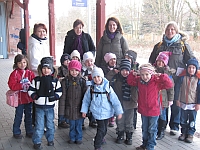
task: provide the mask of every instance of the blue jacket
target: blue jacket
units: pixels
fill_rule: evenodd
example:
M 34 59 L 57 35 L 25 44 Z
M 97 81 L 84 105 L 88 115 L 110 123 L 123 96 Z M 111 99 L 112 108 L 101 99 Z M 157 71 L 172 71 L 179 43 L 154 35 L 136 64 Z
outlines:
M 91 81 L 91 85 L 94 86 L 94 92 L 103 92 L 107 91 L 109 94 L 109 101 L 107 95 L 108 94 L 99 94 L 93 93 L 92 96 L 92 101 L 91 99 L 90 86 L 87 90 L 84 96 L 81 111 L 83 113 L 87 113 L 89 108 L 92 113 L 95 119 L 100 120 L 102 120 L 110 118 L 115 114 L 118 115 L 123 113 L 123 110 L 120 102 L 117 96 L 110 85 L 109 86 L 109 81 L 105 78 L 104 77 L 101 85 L 98 85 L 94 84 L 94 81 Z

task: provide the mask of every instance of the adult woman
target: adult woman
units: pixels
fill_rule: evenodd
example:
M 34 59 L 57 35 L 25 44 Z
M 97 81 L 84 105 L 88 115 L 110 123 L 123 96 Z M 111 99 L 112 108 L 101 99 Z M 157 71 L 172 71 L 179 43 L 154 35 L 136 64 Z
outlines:
M 156 58 L 160 52 L 165 51 L 169 51 L 170 53 L 168 64 L 169 67 L 175 69 L 177 73 L 173 77 L 175 83 L 176 81 L 176 75 L 178 75 L 179 69 L 187 68 L 186 67 L 186 63 L 189 59 L 194 57 L 193 53 L 190 47 L 186 42 L 187 38 L 186 34 L 183 33 L 179 31 L 177 23 L 172 21 L 167 24 L 165 30 L 165 34 L 164 34 L 162 42 L 160 42 L 155 45 L 153 50 L 150 56 L 149 61 L 151 64 L 155 63 Z M 175 135 L 177 130 L 179 130 L 180 118 L 180 109 L 175 103 L 171 106 L 171 110 L 170 127 L 171 131 L 170 132 L 171 135 Z
M 31 70 L 36 74 L 34 75 L 38 75 L 37 71 L 38 65 L 39 65 L 42 58 L 50 56 L 48 41 L 46 37 L 47 35 L 47 29 L 45 25 L 46 24 L 40 23 L 34 25 L 33 34 L 29 37 L 28 48 L 28 54 L 27 54 L 29 61 L 30 67 L 29 65 L 30 69 Z
M 95 46 L 93 41 L 90 35 L 84 32 L 83 31 L 84 24 L 83 23 L 80 19 L 77 19 L 73 24 L 73 29 L 67 32 L 67 34 L 65 38 L 64 47 L 63 55 L 65 53 L 71 55 L 72 51 L 77 49 L 80 54 L 81 58 L 82 61 L 83 57 L 83 54 L 86 52 L 91 51 L 95 56 Z
M 114 17 L 109 17 L 106 23 L 104 32 L 102 37 L 101 38 L 97 48 L 97 53 L 95 63 L 98 67 L 106 66 L 106 61 L 105 63 L 104 56 L 105 54 L 110 52 L 116 55 L 117 61 L 117 66 L 119 66 L 122 58 L 123 58 L 126 51 L 128 51 L 128 45 L 124 37 L 123 36 L 122 28 L 120 23 L 118 19 Z

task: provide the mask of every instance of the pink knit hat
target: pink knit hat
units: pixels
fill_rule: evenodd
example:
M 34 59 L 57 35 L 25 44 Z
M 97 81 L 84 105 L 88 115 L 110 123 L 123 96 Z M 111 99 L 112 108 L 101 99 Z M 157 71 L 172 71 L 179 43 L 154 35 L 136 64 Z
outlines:
M 162 52 L 160 52 L 156 59 L 156 63 L 158 60 L 164 61 L 162 62 L 166 65 L 164 66 L 167 66 L 170 54 L 170 52 L 164 51 Z
M 68 66 L 68 70 L 75 69 L 79 71 L 81 71 L 82 66 L 80 62 L 77 60 L 74 60 L 70 61 L 70 62 Z
M 104 57 L 105 62 L 107 63 L 111 60 L 109 59 L 115 58 L 116 60 L 116 55 L 112 53 L 106 53 Z

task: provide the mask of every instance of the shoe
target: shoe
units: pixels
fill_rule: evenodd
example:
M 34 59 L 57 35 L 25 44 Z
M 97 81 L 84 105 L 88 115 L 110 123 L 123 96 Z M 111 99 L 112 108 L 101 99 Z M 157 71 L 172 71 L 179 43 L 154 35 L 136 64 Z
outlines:
M 138 147 L 136 147 L 136 150 L 147 150 L 146 147 L 145 147 L 142 145 Z
M 52 140 L 50 143 L 49 141 L 47 145 L 50 146 L 54 146 L 54 142 Z
M 69 128 L 71 126 L 65 122 L 62 122 L 58 124 L 58 127 L 63 128 Z
M 76 141 L 76 144 L 80 145 L 81 143 L 82 145 L 82 141 Z
M 42 148 L 41 144 L 34 144 L 33 148 L 37 150 L 41 150 Z
M 26 137 L 31 138 L 32 138 L 33 134 L 34 133 L 28 133 L 27 132 Z
M 103 145 L 107 144 L 105 139 L 103 139 L 101 145 Z
M 108 126 L 110 127 L 114 127 L 114 122 L 110 122 Z
M 186 135 L 185 134 L 181 134 L 178 139 L 178 140 L 183 141 L 185 141 Z
M 16 139 L 22 139 L 23 136 L 20 134 L 15 134 L 12 136 Z
M 97 123 L 95 122 L 90 122 L 89 125 L 90 127 L 95 128 L 97 127 Z
M 75 142 L 76 141 L 69 140 L 68 143 L 70 144 L 74 144 Z
M 192 143 L 193 141 L 193 135 L 188 135 L 188 136 L 185 140 L 186 143 Z
M 176 136 L 177 131 L 175 130 L 170 130 L 170 135 L 174 136 L 175 134 Z
M 124 131 L 118 131 L 117 135 L 118 134 L 117 140 L 116 138 L 116 143 L 121 144 L 124 142 Z

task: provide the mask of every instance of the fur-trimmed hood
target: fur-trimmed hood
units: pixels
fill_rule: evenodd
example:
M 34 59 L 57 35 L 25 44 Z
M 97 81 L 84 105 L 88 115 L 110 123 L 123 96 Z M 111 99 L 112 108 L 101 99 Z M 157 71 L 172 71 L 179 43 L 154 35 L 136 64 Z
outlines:
M 40 77 L 43 76 L 42 71 L 41 64 L 39 64 L 37 69 L 38 73 L 38 74 Z M 53 66 L 54 72 L 52 74 L 53 77 L 56 78 L 57 78 L 58 70 L 54 67 Z

